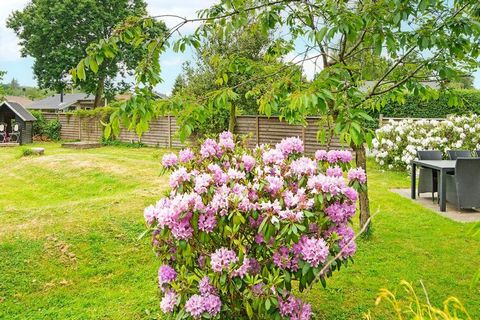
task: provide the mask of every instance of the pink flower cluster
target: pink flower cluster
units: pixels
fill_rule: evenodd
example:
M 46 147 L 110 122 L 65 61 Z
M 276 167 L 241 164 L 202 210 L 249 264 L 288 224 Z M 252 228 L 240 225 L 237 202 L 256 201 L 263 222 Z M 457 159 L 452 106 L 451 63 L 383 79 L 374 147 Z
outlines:
M 284 317 L 293 320 L 306 320 L 310 319 L 311 315 L 311 305 L 291 295 L 286 299 L 279 298 L 279 306 L 280 314 Z
M 214 317 L 220 312 L 222 303 L 220 298 L 217 293 L 217 289 L 212 285 L 208 276 L 204 276 L 200 281 L 198 287 L 200 294 L 194 294 L 186 301 L 185 306 L 185 310 L 194 318 L 200 318 L 204 313 L 208 313 L 209 317 Z
M 349 170 L 348 175 L 348 179 L 351 181 L 357 181 L 362 184 L 364 184 L 365 183 L 367 179 L 366 174 L 363 168 L 353 168 Z
M 176 154 L 166 154 L 162 160 L 163 165 L 171 172 L 169 182 L 171 189 L 168 195 L 144 210 L 145 221 L 153 230 L 153 243 L 164 264 L 159 268 L 158 279 L 163 295 L 160 306 L 164 313 L 186 312 L 192 318 L 231 318 L 238 315 L 228 312 L 244 307 L 241 300 L 248 293 L 259 299 L 274 295 L 278 302 L 275 306 L 283 317 L 294 319 L 310 319 L 311 306 L 292 296 L 282 285 L 268 283 L 272 272 L 289 273 L 290 284 L 299 283 L 305 272 L 310 275 L 324 267 L 328 260 L 342 250 L 341 258 L 336 261 L 341 264 L 355 253 L 354 232 L 348 225 L 356 210 L 357 187 L 366 181 L 365 171 L 354 168 L 347 173 L 349 181 L 344 178 L 344 173 L 353 157 L 349 151 L 318 150 L 313 158 L 305 155 L 303 142 L 298 138 L 285 138 L 273 148 L 263 145 L 253 150 L 245 149 L 237 145 L 231 132 L 223 132 L 217 140 L 207 138 L 197 151 L 187 148 Z M 190 277 L 194 274 L 199 277 L 198 286 L 189 287 Z M 248 275 L 255 275 L 256 284 L 248 283 Z M 182 284 L 182 290 L 173 290 Z M 228 306 L 222 309 L 222 302 Z
M 221 272 L 225 269 L 227 271 L 230 266 L 230 265 L 238 260 L 238 258 L 235 253 L 235 252 L 226 248 L 220 248 L 214 252 L 211 256 L 211 266 L 213 271 L 217 272 Z

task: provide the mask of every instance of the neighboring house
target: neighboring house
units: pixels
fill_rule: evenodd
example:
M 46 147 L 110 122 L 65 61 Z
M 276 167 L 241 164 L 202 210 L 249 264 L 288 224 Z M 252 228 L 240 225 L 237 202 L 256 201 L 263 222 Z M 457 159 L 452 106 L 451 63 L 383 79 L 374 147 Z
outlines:
M 61 112 L 72 111 L 80 109 L 84 109 L 86 110 L 93 109 L 95 98 L 95 96 L 89 94 L 83 93 L 68 93 L 64 94 L 58 94 L 39 100 L 35 101 L 27 108 L 33 110 L 38 110 L 46 112 Z M 103 100 L 100 106 L 103 106 Z
M 0 123 L 6 124 L 6 130 L 8 135 L 14 133 L 14 125 L 18 124 L 20 135 L 19 141 L 21 144 L 32 143 L 33 127 L 33 123 L 37 119 L 31 115 L 23 106 L 15 102 L 8 101 L 4 101 L 0 103 Z
M 9 95 L 4 97 L 5 100 L 10 102 L 14 102 L 19 104 L 26 108 L 28 108 L 33 102 L 33 100 L 23 96 L 9 96 Z

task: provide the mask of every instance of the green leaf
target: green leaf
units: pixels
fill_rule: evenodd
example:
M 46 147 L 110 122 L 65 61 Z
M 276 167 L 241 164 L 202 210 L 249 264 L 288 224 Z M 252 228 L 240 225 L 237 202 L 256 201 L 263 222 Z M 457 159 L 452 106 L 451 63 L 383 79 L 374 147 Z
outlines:
M 98 71 L 99 67 L 97 63 L 97 60 L 95 59 L 90 59 L 90 69 L 96 74 Z
M 77 76 L 79 80 L 84 80 L 86 79 L 85 72 L 84 60 L 81 60 L 78 64 L 76 70 L 77 68 Z

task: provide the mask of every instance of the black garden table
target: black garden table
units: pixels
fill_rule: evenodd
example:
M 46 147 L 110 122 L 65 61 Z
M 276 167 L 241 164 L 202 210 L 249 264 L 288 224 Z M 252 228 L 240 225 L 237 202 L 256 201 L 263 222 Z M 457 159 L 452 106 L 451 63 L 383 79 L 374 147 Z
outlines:
M 438 171 L 439 183 L 439 188 L 438 192 L 440 205 L 440 211 L 445 212 L 446 210 L 446 176 L 447 172 L 451 172 L 455 171 L 456 160 L 414 160 L 411 164 L 412 168 L 411 175 L 411 198 L 414 199 L 416 198 L 416 166 L 427 168 Z

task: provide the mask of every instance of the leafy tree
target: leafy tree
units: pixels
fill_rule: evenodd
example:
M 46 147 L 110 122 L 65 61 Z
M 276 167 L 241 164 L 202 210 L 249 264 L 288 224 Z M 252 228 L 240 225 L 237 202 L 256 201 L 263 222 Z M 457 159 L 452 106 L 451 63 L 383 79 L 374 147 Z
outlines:
M 356 152 L 356 165 L 366 169 L 366 158 L 365 145 L 370 143 L 374 133 L 364 124 L 372 120 L 365 111 L 371 108 L 380 108 L 390 100 L 403 101 L 406 94 L 412 93 L 427 99 L 434 97 L 438 94 L 423 84 L 424 74 L 433 75 L 439 83 L 451 81 L 477 67 L 480 47 L 480 25 L 478 17 L 480 3 L 476 0 L 381 0 L 347 1 L 313 0 L 308 1 L 288 0 L 221 0 L 217 5 L 201 11 L 198 18 L 190 19 L 178 17 L 179 22 L 170 32 L 176 32 L 184 25 L 193 22 L 204 22 L 194 35 L 181 37 L 174 45 L 174 49 L 184 50 L 187 45 L 199 46 L 201 39 L 213 34 L 220 34 L 223 39 L 228 39 L 238 30 L 248 25 L 250 16 L 257 17 L 264 35 L 278 28 L 283 31 L 276 35 L 268 55 L 272 60 L 292 51 L 292 43 L 303 42 L 305 50 L 296 62 L 316 61 L 319 67 L 315 79 L 310 82 L 293 81 L 287 77 L 267 79 L 267 89 L 258 93 L 259 111 L 267 115 L 277 114 L 291 123 L 305 123 L 305 117 L 310 114 L 322 115 L 331 129 L 318 135 L 322 138 L 336 134 Z M 148 121 L 163 109 L 147 105 L 150 89 L 160 81 L 160 68 L 155 59 L 148 59 L 154 64 L 136 70 L 138 82 L 148 85 L 139 93 L 147 98 L 136 97 L 121 113 L 121 118 L 138 132 L 148 128 Z M 228 85 L 210 94 L 203 105 L 229 106 L 238 98 L 237 87 L 232 86 Z M 149 57 L 157 57 L 164 51 L 169 39 L 141 37 L 143 20 L 130 28 L 140 35 L 129 41 L 134 42 L 141 38 L 149 47 Z M 360 68 L 357 57 L 366 51 L 377 59 L 385 58 L 385 63 L 374 77 Z M 360 196 L 360 222 L 362 226 L 367 225 L 370 214 L 367 188 Z M 228 74 L 231 64 L 217 66 L 217 74 Z M 365 90 L 363 86 L 366 77 L 375 78 L 374 84 Z M 282 66 L 275 66 L 268 71 L 272 76 L 283 70 Z M 244 59 L 242 69 L 247 70 L 253 65 Z M 415 57 L 414 66 L 407 66 L 407 61 Z M 117 35 L 107 42 L 116 42 L 121 37 Z M 458 103 L 458 99 L 454 97 L 448 100 L 453 104 Z M 153 20 L 163 18 L 157 15 Z
M 175 95 L 181 91 L 186 85 L 185 81 L 182 75 L 180 73 L 175 80 L 172 90 L 172 95 Z
M 251 91 L 254 87 L 259 93 L 264 89 L 265 79 L 261 76 L 276 78 L 265 72 L 268 66 L 277 68 L 286 64 L 277 59 L 269 59 L 267 53 L 272 43 L 271 35 L 263 33 L 255 19 L 250 18 L 249 23 L 226 38 L 220 33 L 211 33 L 202 40 L 193 63 L 185 63 L 182 78 L 186 80 L 183 87 L 176 95 L 193 98 L 200 103 L 205 99 L 205 93 L 212 92 L 228 87 L 235 87 L 236 99 L 231 102 L 229 111 L 217 106 L 216 110 L 212 110 L 215 119 L 223 120 L 226 115 L 229 130 L 233 132 L 237 113 L 248 114 L 258 114 L 257 95 Z M 214 130 L 210 133 L 217 133 L 224 131 L 227 127 L 215 123 L 213 127 L 208 121 L 202 131 Z M 289 75 L 293 72 L 289 71 L 278 75 Z M 295 71 L 300 75 L 300 71 L 298 67 Z M 259 80 L 252 80 L 255 76 Z
M 91 0 L 31 0 L 23 10 L 13 12 L 7 22 L 7 26 L 15 31 L 20 40 L 22 56 L 30 56 L 35 59 L 33 70 L 40 88 L 50 89 L 59 92 L 65 89 L 67 85 L 65 78 L 71 68 L 76 67 L 79 60 L 86 55 L 88 44 L 110 37 L 114 34 L 116 25 L 121 24 L 128 16 L 146 16 L 146 4 L 144 0 L 105 0 L 101 1 Z M 86 80 L 76 83 L 82 90 L 96 95 L 95 106 L 99 105 L 104 93 L 110 98 L 118 91 L 123 91 L 130 85 L 123 81 L 116 81 L 117 77 L 123 78 L 132 73 L 133 68 L 145 57 L 146 50 L 141 47 L 134 48 L 130 45 L 118 44 L 121 54 L 111 57 L 107 49 L 104 54 L 112 58 L 103 64 L 103 56 L 94 57 L 89 61 L 92 72 Z M 164 23 L 154 23 L 144 30 L 152 37 L 159 37 L 165 30 Z
M 16 79 L 14 78 L 13 77 L 10 83 L 10 85 L 9 85 L 11 90 L 15 90 L 20 89 L 20 85 Z

